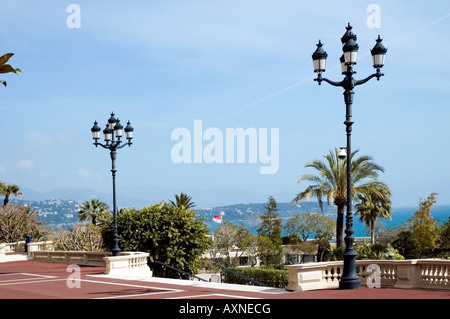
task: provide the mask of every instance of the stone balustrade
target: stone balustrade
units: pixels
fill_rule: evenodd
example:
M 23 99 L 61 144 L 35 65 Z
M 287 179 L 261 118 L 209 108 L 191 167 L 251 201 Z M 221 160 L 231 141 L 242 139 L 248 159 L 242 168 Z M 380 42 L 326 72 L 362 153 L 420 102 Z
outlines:
M 147 261 L 149 254 L 141 252 L 121 252 L 120 256 L 112 256 L 111 252 L 74 251 L 55 251 L 33 250 L 29 252 L 29 259 L 38 261 L 71 264 L 106 267 L 104 274 L 111 275 L 133 275 L 151 277 L 152 273 L 147 263 Z
M 29 259 L 31 260 L 47 262 L 61 263 L 82 265 L 95 266 L 101 266 L 105 267 L 104 257 L 112 255 L 110 252 L 79 251 L 55 251 L 37 250 L 33 250 L 29 252 Z
M 130 274 L 142 276 L 147 276 L 151 277 L 152 273 L 149 267 L 147 262 L 149 254 L 141 252 L 123 252 L 118 256 L 108 256 L 103 258 L 106 264 L 105 274 L 114 275 Z
M 0 261 L 3 261 L 5 259 L 6 255 L 6 245 L 2 243 L 1 245 L 0 243 Z
M 450 290 L 450 260 L 426 259 L 414 259 L 412 260 L 356 260 L 357 273 L 361 280 L 361 285 L 365 285 L 374 287 L 375 281 L 379 287 L 412 288 L 421 288 L 444 289 Z M 288 270 L 289 283 L 286 289 L 300 291 L 318 289 L 323 289 L 338 288 L 341 275 L 343 271 L 343 261 L 337 261 L 335 262 L 325 262 L 288 265 L 283 266 Z
M 17 241 L 19 242 L 10 243 L 6 243 L 0 244 L 5 247 L 3 248 L 0 247 L 0 254 L 2 250 L 6 253 L 23 252 L 25 252 L 25 241 Z M 28 252 L 36 250 L 53 250 L 53 242 L 51 241 L 42 241 L 38 242 L 32 242 L 28 244 Z
M 38 261 L 60 263 L 105 267 L 105 274 L 114 275 L 135 275 L 147 277 L 151 277 L 152 273 L 147 263 L 149 254 L 141 252 L 121 252 L 119 256 L 112 256 L 111 252 L 79 251 L 54 251 L 53 242 L 49 241 L 33 242 L 28 244 L 28 259 Z M 24 241 L 20 241 L 15 243 L 4 243 L 0 244 L 0 261 L 5 260 L 6 253 L 24 252 Z

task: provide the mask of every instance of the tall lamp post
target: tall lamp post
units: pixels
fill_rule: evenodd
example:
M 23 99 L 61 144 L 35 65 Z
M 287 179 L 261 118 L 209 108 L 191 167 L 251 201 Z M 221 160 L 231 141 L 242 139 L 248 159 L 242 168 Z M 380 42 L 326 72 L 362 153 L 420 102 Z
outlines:
M 357 72 L 353 71 L 353 67 L 356 63 L 357 53 L 359 48 L 356 42 L 357 38 L 352 31 L 352 27 L 349 23 L 345 30 L 347 30 L 341 39 L 343 54 L 340 59 L 342 75 L 346 75 L 342 81 L 336 82 L 322 77 L 322 72 L 325 72 L 325 68 L 327 55 L 323 48 L 323 44 L 319 40 L 316 51 L 312 54 L 314 68 L 314 72 L 319 74 L 315 80 L 320 86 L 323 81 L 335 86 L 344 88 L 344 99 L 346 106 L 346 119 L 344 123 L 346 125 L 347 141 L 346 153 L 347 161 L 347 196 L 346 203 L 347 207 L 346 220 L 345 241 L 346 247 L 343 255 L 344 259 L 344 265 L 341 280 L 339 285 L 340 289 L 356 289 L 360 288 L 360 281 L 356 271 L 356 259 L 357 253 L 353 250 L 354 241 L 354 237 L 351 188 L 352 184 L 351 169 L 351 134 L 353 121 L 352 118 L 352 108 L 354 92 L 353 89 L 357 86 L 365 83 L 376 77 L 378 81 L 383 74 L 380 71 L 384 64 L 384 61 L 387 50 L 383 45 L 380 36 L 376 40 L 376 44 L 371 51 L 373 62 L 373 66 L 377 71 L 363 80 L 355 80 L 353 75 Z
M 115 178 L 117 170 L 116 167 L 116 160 L 117 150 L 127 146 L 131 146 L 132 145 L 131 141 L 133 137 L 133 132 L 134 130 L 129 121 L 124 129 L 120 122 L 120 120 L 115 118 L 114 113 L 112 113 L 103 131 L 105 144 L 99 142 L 101 129 L 98 125 L 97 121 L 94 122 L 94 126 L 91 128 L 92 136 L 94 140 L 94 144 L 96 147 L 99 145 L 104 148 L 109 150 L 112 163 L 112 170 L 111 168 L 113 185 L 113 247 L 111 250 L 113 256 L 119 256 L 120 254 L 119 242 L 117 228 L 117 217 L 116 194 Z M 125 136 L 128 142 L 122 144 L 121 138 L 125 130 Z

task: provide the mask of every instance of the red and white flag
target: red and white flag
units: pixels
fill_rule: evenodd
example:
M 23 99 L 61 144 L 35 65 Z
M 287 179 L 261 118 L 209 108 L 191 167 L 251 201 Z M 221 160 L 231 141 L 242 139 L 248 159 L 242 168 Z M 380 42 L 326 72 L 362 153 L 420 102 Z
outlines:
M 216 215 L 213 216 L 213 221 L 219 223 L 223 222 L 222 221 L 222 216 Z

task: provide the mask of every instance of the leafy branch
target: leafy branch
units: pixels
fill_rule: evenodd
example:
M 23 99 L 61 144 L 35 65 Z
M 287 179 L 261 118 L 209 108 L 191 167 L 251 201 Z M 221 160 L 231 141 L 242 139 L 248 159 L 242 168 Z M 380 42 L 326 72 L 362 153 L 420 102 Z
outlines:
M 0 73 L 13 73 L 17 74 L 19 72 L 23 72 L 18 68 L 13 68 L 10 64 L 6 64 L 10 58 L 15 54 L 11 53 L 7 53 L 0 57 Z M 0 84 L 2 84 L 6 87 L 7 86 L 7 82 L 2 80 L 0 80 Z

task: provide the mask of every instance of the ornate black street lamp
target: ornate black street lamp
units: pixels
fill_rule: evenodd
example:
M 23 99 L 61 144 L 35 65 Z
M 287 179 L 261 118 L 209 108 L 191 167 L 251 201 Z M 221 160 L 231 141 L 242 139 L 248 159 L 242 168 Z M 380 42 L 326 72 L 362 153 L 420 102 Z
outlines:
M 111 168 L 113 184 L 113 234 L 113 248 L 111 249 L 113 256 L 119 256 L 120 254 L 119 242 L 117 228 L 117 217 L 116 194 L 115 178 L 117 170 L 116 167 L 116 158 L 117 150 L 127 146 L 131 146 L 132 145 L 131 141 L 133 137 L 133 128 L 128 121 L 125 131 L 125 136 L 128 142 L 123 144 L 121 140 L 123 133 L 123 127 L 120 122 L 120 120 L 115 118 L 114 113 L 111 113 L 111 116 L 108 120 L 106 127 L 103 131 L 105 144 L 97 142 L 99 141 L 101 128 L 98 125 L 97 121 L 94 122 L 94 126 L 91 128 L 92 136 L 94 140 L 94 144 L 96 147 L 99 145 L 104 148 L 110 150 L 110 154 L 112 162 L 112 170 Z
M 346 149 L 347 157 L 347 197 L 346 202 L 347 208 L 346 219 L 345 242 L 346 246 L 344 254 L 344 264 L 343 271 L 339 287 L 342 289 L 356 289 L 360 288 L 360 281 L 356 271 L 356 259 L 357 253 L 353 250 L 354 238 L 351 185 L 352 185 L 351 170 L 351 134 L 353 121 L 352 119 L 353 89 L 357 86 L 363 84 L 376 77 L 378 81 L 383 75 L 380 70 L 383 66 L 385 57 L 387 50 L 382 44 L 382 40 L 379 35 L 374 47 L 371 51 L 373 62 L 373 66 L 377 71 L 363 80 L 355 80 L 352 75 L 357 72 L 353 71 L 353 67 L 356 63 L 358 50 L 357 37 L 352 31 L 350 24 L 346 27 L 347 31 L 341 39 L 343 54 L 340 58 L 341 64 L 341 71 L 345 78 L 340 82 L 332 81 L 322 77 L 322 72 L 325 72 L 325 68 L 327 55 L 323 48 L 323 44 L 319 40 L 316 51 L 312 55 L 314 67 L 314 72 L 319 74 L 315 80 L 320 86 L 323 81 L 335 86 L 344 88 L 344 99 L 346 106 L 346 118 L 345 122 L 347 135 L 347 145 Z M 342 151 L 339 158 L 343 157 Z

